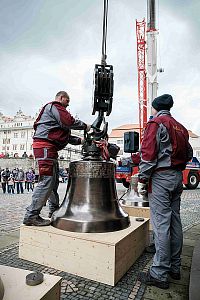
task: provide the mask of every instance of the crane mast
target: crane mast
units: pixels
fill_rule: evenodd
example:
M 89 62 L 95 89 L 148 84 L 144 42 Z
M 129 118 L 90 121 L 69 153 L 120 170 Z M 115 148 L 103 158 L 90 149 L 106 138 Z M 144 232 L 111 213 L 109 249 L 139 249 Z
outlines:
M 147 26 L 144 18 L 142 21 L 136 20 L 136 28 L 137 50 L 137 58 L 138 80 L 138 92 L 139 114 L 140 141 L 142 141 L 143 131 L 147 123 L 148 117 L 152 115 L 151 108 L 151 104 L 153 99 L 157 97 L 158 82 L 157 81 L 157 36 L 158 32 L 156 28 L 155 0 L 147 0 Z M 163 68 L 158 71 L 163 72 Z
M 156 19 L 155 0 L 147 0 L 147 29 L 146 33 L 147 39 L 147 71 L 148 93 L 148 114 L 150 117 L 151 113 L 151 104 L 153 100 L 153 99 L 157 97 L 158 82 L 157 81 L 157 36 L 158 32 L 156 29 Z
M 143 129 L 144 128 L 145 128 L 147 121 L 147 91 L 146 70 L 146 54 L 145 56 L 146 49 L 145 34 L 146 30 L 146 26 L 145 19 L 141 20 L 143 21 L 137 21 L 136 19 L 136 29 L 137 49 L 137 58 L 138 78 L 138 94 L 139 114 L 139 119 L 140 139 L 140 143 L 142 139 Z

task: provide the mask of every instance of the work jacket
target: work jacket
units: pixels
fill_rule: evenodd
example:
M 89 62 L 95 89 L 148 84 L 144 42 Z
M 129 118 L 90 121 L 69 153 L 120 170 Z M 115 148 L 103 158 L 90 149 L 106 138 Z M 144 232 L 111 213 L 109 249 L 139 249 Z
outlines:
M 148 181 L 152 174 L 157 170 L 167 169 L 184 170 L 188 161 L 192 159 L 193 153 L 192 147 L 189 143 L 189 135 L 187 129 L 173 118 L 168 110 L 163 110 L 158 112 L 156 116 L 147 123 L 145 130 L 140 152 L 141 160 L 139 166 L 139 181 L 144 183 Z
M 65 107 L 63 107 L 59 101 L 53 101 L 46 104 L 42 109 L 34 124 L 34 128 L 35 132 L 33 138 L 33 149 L 35 145 L 37 149 L 40 142 L 43 146 L 48 143 L 56 146 L 57 150 L 63 149 L 69 142 L 72 144 L 80 144 L 80 138 L 75 137 L 71 136 L 71 129 L 82 130 L 86 129 L 87 125 L 83 122 L 79 120 L 74 119 L 72 115 L 67 111 Z
M 16 175 L 15 180 L 17 182 L 19 182 L 24 181 L 25 177 L 24 172 L 21 168 Z

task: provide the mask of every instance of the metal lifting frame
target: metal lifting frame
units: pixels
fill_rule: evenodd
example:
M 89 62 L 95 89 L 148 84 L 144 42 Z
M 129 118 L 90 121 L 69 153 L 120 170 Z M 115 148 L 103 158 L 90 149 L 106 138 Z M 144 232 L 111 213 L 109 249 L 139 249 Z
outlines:
M 140 142 L 142 141 L 143 131 L 147 123 L 147 88 L 146 67 L 145 56 L 146 46 L 145 38 L 146 26 L 145 19 L 141 20 L 143 21 L 137 21 L 136 19 L 136 28 L 137 48 L 137 58 L 138 78 L 138 93 L 139 113 L 139 117 L 140 137 Z

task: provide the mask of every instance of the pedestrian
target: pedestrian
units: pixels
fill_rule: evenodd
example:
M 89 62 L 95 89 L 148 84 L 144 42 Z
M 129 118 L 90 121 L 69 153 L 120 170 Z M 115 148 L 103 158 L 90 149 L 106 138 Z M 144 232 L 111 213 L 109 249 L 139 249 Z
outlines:
M 10 195 L 10 193 L 14 194 L 14 185 L 15 181 L 12 173 L 11 173 L 9 178 L 8 179 L 8 184 L 7 182 L 8 186 L 8 192 Z
M 28 156 L 26 152 L 25 151 L 22 155 L 22 158 L 28 158 Z
M 147 122 L 141 147 L 141 160 L 139 166 L 139 173 L 138 192 L 143 195 L 147 192 L 148 185 L 148 195 L 150 208 L 151 220 L 154 236 L 156 252 L 154 256 L 152 265 L 148 273 L 140 273 L 139 279 L 147 285 L 152 285 L 164 289 L 169 288 L 169 284 L 168 275 L 175 280 L 179 280 L 181 276 L 180 274 L 181 256 L 183 240 L 182 226 L 180 216 L 180 204 L 183 187 L 182 182 L 182 170 L 184 170 L 188 161 L 192 158 L 193 152 L 189 142 L 189 137 L 187 129 L 181 124 L 174 119 L 171 115 L 170 110 L 173 105 L 173 99 L 171 95 L 165 94 L 154 99 L 152 103 L 152 110 L 153 118 Z
M 6 173 L 4 169 L 2 169 L 1 174 L 1 186 L 4 194 L 5 192 L 6 194 L 6 186 L 7 184 Z
M 27 207 L 23 222 L 26 225 L 45 226 L 50 225 L 51 221 L 40 217 L 39 215 L 48 198 L 49 206 L 49 217 L 51 217 L 52 213 L 59 208 L 59 196 L 57 191 L 59 183 L 58 151 L 64 148 L 69 143 L 77 146 L 83 142 L 81 138 L 71 135 L 71 129 L 89 131 L 91 126 L 73 117 L 66 109 L 70 101 L 69 95 L 64 91 L 60 91 L 55 95 L 55 100 L 46 104 L 42 109 L 34 124 L 33 149 L 34 155 L 38 164 L 39 170 L 39 181 L 33 192 L 31 205 Z
M 27 183 L 26 187 L 29 193 L 29 190 L 32 190 L 33 192 L 33 183 L 35 179 L 35 176 L 32 170 L 31 169 L 27 172 L 26 173 L 26 185 Z
M 14 168 L 11 173 L 13 174 L 14 179 L 15 179 L 17 174 L 19 170 L 18 170 L 15 168 Z M 15 189 L 15 185 L 14 183 L 14 187 Z
M 9 168 L 6 168 L 4 171 L 4 168 L 1 174 L 2 180 L 1 179 L 3 193 L 6 193 L 6 187 L 8 192 L 8 179 L 10 176 L 10 172 Z
M 17 190 L 17 194 L 22 193 L 23 195 L 24 191 L 23 183 L 25 180 L 25 175 L 23 169 L 20 167 L 18 170 L 18 171 L 15 178 L 16 186 Z
M 66 183 L 68 179 L 68 171 L 66 167 L 63 171 L 61 177 L 62 175 L 62 179 L 63 183 Z

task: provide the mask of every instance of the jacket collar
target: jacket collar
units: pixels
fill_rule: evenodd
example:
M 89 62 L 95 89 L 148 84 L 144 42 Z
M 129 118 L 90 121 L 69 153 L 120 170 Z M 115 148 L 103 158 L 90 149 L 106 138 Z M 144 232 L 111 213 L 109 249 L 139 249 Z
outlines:
M 162 110 L 158 112 L 155 117 L 157 117 L 161 115 L 167 115 L 171 116 L 171 115 L 170 111 L 166 110 Z

